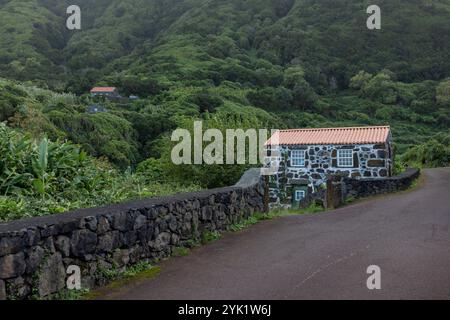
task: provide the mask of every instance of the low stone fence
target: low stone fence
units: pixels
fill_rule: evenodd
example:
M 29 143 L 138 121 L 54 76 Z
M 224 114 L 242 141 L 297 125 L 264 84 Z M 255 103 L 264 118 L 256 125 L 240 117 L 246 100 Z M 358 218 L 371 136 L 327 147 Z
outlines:
M 317 192 L 307 194 L 307 196 L 299 202 L 299 209 L 303 209 L 307 208 L 312 205 L 319 205 L 325 207 L 326 207 L 326 203 L 327 191 L 328 190 L 323 189 L 316 191 Z
M 174 248 L 182 246 L 189 246 L 201 237 L 202 233 L 225 230 L 231 225 L 249 217 L 255 212 L 264 211 L 264 186 L 256 170 L 247 173 L 236 186 L 159 198 L 153 198 L 97 208 L 84 209 L 62 214 L 40 217 L 0 224 L 0 299 L 25 299 L 33 295 L 43 297 L 58 292 L 66 286 L 67 272 L 68 266 L 78 266 L 81 271 L 82 288 L 92 288 L 106 283 L 104 270 L 116 268 L 122 269 L 143 260 L 152 261 L 169 256 Z
M 325 208 L 332 209 L 343 205 L 349 197 L 360 198 L 380 194 L 395 192 L 407 189 L 412 185 L 413 181 L 417 179 L 420 174 L 420 170 L 410 168 L 398 176 L 382 178 L 350 178 L 333 175 L 328 177 L 326 189 L 322 189 L 314 193 L 308 194 L 308 196 L 300 202 L 299 207 L 301 208 L 305 208 L 315 203 L 322 204 Z
M 393 192 L 405 190 L 409 188 L 415 179 L 416 180 L 420 175 L 420 170 L 418 169 L 409 168 L 400 175 L 381 179 L 370 178 L 368 179 L 359 179 L 343 178 L 343 188 L 344 198 L 351 196 L 357 198 L 380 194 Z

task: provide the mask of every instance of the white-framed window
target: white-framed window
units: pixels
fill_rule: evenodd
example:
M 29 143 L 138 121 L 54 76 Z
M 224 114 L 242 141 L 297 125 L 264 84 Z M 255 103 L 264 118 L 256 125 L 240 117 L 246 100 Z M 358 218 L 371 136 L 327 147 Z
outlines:
M 291 165 L 297 167 L 304 167 L 305 165 L 305 150 L 292 150 L 291 153 Z
M 306 194 L 307 193 L 303 190 L 296 190 L 295 193 L 295 201 L 300 201 L 305 198 Z
M 338 167 L 353 167 L 353 150 L 351 149 L 342 149 L 338 150 Z

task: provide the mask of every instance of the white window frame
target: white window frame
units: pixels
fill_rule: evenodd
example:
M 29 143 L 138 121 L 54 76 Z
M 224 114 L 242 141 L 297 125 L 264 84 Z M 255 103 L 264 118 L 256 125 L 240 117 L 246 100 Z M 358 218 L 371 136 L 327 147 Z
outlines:
M 305 167 L 305 157 L 306 153 L 305 150 L 294 149 L 296 150 L 291 150 L 291 166 L 296 167 Z
M 337 162 L 338 167 L 340 167 L 349 168 L 354 167 L 353 154 L 353 150 L 351 149 L 338 149 L 338 153 Z
M 306 194 L 305 190 L 295 190 L 295 201 L 300 201 L 306 198 Z M 301 194 L 302 196 L 299 195 Z

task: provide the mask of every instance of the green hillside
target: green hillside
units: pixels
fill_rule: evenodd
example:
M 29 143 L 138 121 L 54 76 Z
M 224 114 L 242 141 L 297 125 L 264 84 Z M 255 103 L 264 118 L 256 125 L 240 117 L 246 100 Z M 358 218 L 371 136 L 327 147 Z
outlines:
M 450 123 L 450 0 L 380 0 L 377 4 L 382 8 L 382 29 L 373 31 L 366 29 L 368 1 L 328 0 L 122 0 L 77 1 L 82 11 L 82 30 L 68 31 L 65 25 L 67 0 L 0 0 L 0 121 L 17 131 L 39 141 L 45 136 L 54 141 L 70 141 L 80 145 L 89 155 L 112 164 L 118 175 L 127 169 L 146 181 L 180 187 L 199 187 L 208 188 L 232 184 L 247 166 L 174 166 L 170 160 L 170 133 L 177 127 L 192 128 L 193 121 L 201 119 L 208 128 L 278 128 L 391 124 L 398 156 L 403 154 L 406 162 L 424 165 L 448 164 L 448 152 L 438 153 L 439 145 L 446 146 Z M 87 94 L 93 85 L 117 86 L 123 96 L 138 95 L 141 99 L 116 102 L 94 100 Z M 91 115 L 86 108 L 97 102 L 108 111 Z
M 65 28 L 65 10 L 71 1 L 44 0 L 0 1 L 0 70 L 3 77 L 24 81 L 61 92 L 85 93 L 94 85 L 115 85 L 125 94 L 134 94 L 147 99 L 132 108 L 140 116 L 104 115 L 97 125 L 116 126 L 116 121 L 152 117 L 144 110 L 149 105 L 164 110 L 164 114 L 199 117 L 206 111 L 214 113 L 210 106 L 196 96 L 211 96 L 220 107 L 224 104 L 239 108 L 255 107 L 269 112 L 276 121 L 274 125 L 284 127 L 392 123 L 402 152 L 410 145 L 448 127 L 449 115 L 448 104 L 437 100 L 436 87 L 445 87 L 450 71 L 450 0 L 381 1 L 377 4 L 382 8 L 382 30 L 370 31 L 365 26 L 367 1 L 253 0 L 223 0 L 118 1 L 114 0 L 78 1 L 82 11 L 82 30 L 70 31 Z M 166 121 L 166 127 L 153 134 L 131 134 L 126 139 L 138 140 L 126 147 L 134 156 L 127 156 L 133 165 L 150 153 L 139 149 L 155 139 L 155 135 L 173 127 L 173 121 Z M 73 113 L 59 114 L 57 108 L 49 113 L 61 130 L 67 133 L 67 124 L 76 125 L 83 117 Z M 80 143 L 93 144 L 85 138 L 69 134 L 70 138 Z M 107 153 L 94 146 L 87 146 L 97 156 Z M 351 86 L 351 79 L 359 74 L 359 83 Z M 127 123 L 121 123 L 117 127 L 126 129 Z
M 65 9 L 71 2 L 67 0 L 0 0 L 0 58 L 2 69 L 9 77 L 30 80 L 42 79 L 53 85 L 58 86 L 51 80 L 58 78 L 67 83 L 70 75 L 77 75 L 91 84 L 103 76 L 128 71 L 134 66 L 146 67 L 140 73 L 150 76 L 162 69 L 154 63 L 179 61 L 169 70 L 163 68 L 163 74 L 172 73 L 176 81 L 192 76 L 183 72 L 195 71 L 196 67 L 209 67 L 203 76 L 213 76 L 214 66 L 222 60 L 229 60 L 246 69 L 262 68 L 257 63 L 258 59 L 267 67 L 284 68 L 289 65 L 302 65 L 307 81 L 320 93 L 336 86 L 340 89 L 348 87 L 350 77 L 360 70 L 374 73 L 386 68 L 392 70 L 402 82 L 443 79 L 449 75 L 450 5 L 449 0 L 379 1 L 378 5 L 382 8 L 382 29 L 374 32 L 365 27 L 367 1 L 257 0 L 236 0 L 173 0 L 163 1 L 125 0 L 77 1 L 82 10 L 82 30 L 73 32 L 65 28 Z M 237 80 L 255 80 L 246 78 Z

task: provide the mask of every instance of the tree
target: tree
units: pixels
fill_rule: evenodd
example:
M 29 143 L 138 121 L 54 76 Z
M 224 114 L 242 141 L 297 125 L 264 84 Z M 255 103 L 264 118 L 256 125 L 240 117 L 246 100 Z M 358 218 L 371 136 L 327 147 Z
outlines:
M 362 70 L 363 71 L 359 71 L 358 74 L 357 74 L 350 79 L 350 88 L 357 90 L 359 90 L 365 87 L 367 84 L 372 78 L 373 77 L 372 74 L 366 72 Z
M 436 91 L 436 99 L 439 104 L 444 105 L 450 105 L 450 78 L 443 81 L 437 86 Z
M 211 113 L 215 111 L 215 109 L 223 105 L 223 102 L 221 98 L 215 95 L 213 95 L 207 92 L 208 91 L 203 91 L 191 97 L 191 102 L 195 104 L 199 107 L 199 111 L 202 113 L 207 112 Z
M 393 104 L 397 102 L 397 89 L 395 83 L 392 79 L 392 73 L 388 71 L 383 70 L 365 84 L 361 91 L 363 97 L 386 104 Z
M 284 85 L 286 88 L 293 89 L 296 85 L 305 81 L 305 77 L 304 79 L 305 74 L 304 69 L 300 66 L 293 66 L 288 68 L 287 68 L 284 73 Z
M 303 80 L 298 82 L 293 89 L 293 105 L 297 107 L 302 110 L 308 109 L 311 110 L 315 104 L 318 99 L 316 94 L 307 81 Z
M 247 94 L 247 98 L 252 105 L 268 110 L 287 110 L 292 107 L 293 99 L 292 93 L 290 90 L 283 87 L 277 88 L 267 87 L 259 90 L 251 91 Z

